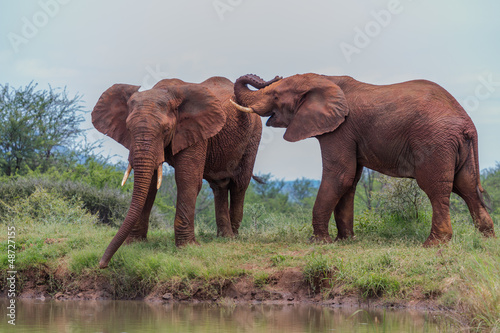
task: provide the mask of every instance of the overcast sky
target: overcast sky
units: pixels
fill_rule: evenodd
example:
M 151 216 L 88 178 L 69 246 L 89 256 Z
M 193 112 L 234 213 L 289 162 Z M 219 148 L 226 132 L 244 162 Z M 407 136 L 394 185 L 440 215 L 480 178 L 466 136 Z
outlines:
M 388 84 L 414 79 L 427 79 L 442 85 L 464 106 L 476 125 L 479 135 L 480 169 L 493 167 L 500 158 L 500 1 L 374 0 L 370 1 L 294 0 L 233 0 L 151 1 L 41 0 L 37 1 L 0 1 L 0 83 L 17 87 L 35 81 L 41 88 L 66 86 L 70 94 L 82 94 L 87 110 L 91 110 L 102 92 L 115 83 L 128 83 L 150 87 L 161 78 L 178 78 L 192 82 L 200 82 L 211 76 L 225 76 L 233 81 L 241 75 L 253 72 L 267 80 L 277 75 L 285 76 L 310 72 L 332 75 L 349 75 L 361 81 L 377 84 Z M 309 139 L 295 143 L 284 142 L 282 130 L 265 128 L 255 167 L 255 173 L 271 173 L 278 178 L 293 179 L 303 177 L 319 179 L 321 175 L 321 159 L 317 140 Z M 107 137 L 103 152 L 126 159 L 128 151 Z M 91 140 L 105 138 L 93 129 L 88 133 Z M 85 127 L 92 128 L 89 112 Z

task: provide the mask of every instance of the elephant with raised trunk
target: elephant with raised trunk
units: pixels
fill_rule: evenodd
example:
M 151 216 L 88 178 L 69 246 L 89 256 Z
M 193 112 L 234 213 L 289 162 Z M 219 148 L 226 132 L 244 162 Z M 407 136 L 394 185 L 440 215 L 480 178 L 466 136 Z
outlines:
M 355 190 L 364 166 L 390 176 L 414 178 L 430 200 L 433 212 L 431 232 L 423 246 L 431 246 L 451 240 L 452 232 L 449 210 L 450 195 L 452 191 L 462 197 L 468 206 L 475 225 L 485 236 L 495 236 L 493 222 L 484 205 L 478 162 L 478 137 L 474 124 L 461 106 L 445 89 L 424 79 L 389 85 L 374 85 L 360 82 L 348 76 L 326 76 L 314 74 L 297 75 L 282 79 L 278 77 L 268 83 L 253 74 L 240 77 L 234 84 L 236 105 L 241 111 L 255 113 L 263 117 L 268 117 L 267 126 L 287 128 L 283 139 L 293 142 L 316 136 L 320 145 L 323 166 L 322 179 L 313 210 L 312 220 L 314 232 L 313 239 L 328 242 L 332 241 L 328 232 L 328 223 L 333 212 L 338 231 L 337 239 L 344 239 L 353 236 L 353 213 Z M 250 90 L 247 85 L 251 85 L 259 90 Z
M 177 79 L 165 79 L 156 84 L 152 89 L 139 92 L 139 86 L 124 84 L 115 84 L 103 93 L 92 112 L 92 122 L 96 129 L 114 139 L 129 150 L 129 166 L 122 182 L 126 181 L 130 171 L 134 168 L 134 183 L 131 204 L 124 222 L 108 246 L 100 262 L 100 268 L 107 267 L 110 260 L 122 243 L 146 239 L 150 213 L 162 176 L 162 164 L 166 162 L 174 167 L 177 187 L 177 201 L 174 225 L 176 246 L 195 242 L 194 219 L 196 198 L 201 188 L 203 178 L 209 182 L 214 194 L 217 230 L 219 236 L 231 237 L 237 234 L 243 213 L 244 196 L 251 178 L 262 129 L 260 116 L 238 112 L 229 101 L 233 94 L 233 82 L 221 77 L 213 77 L 199 84 L 187 83 Z

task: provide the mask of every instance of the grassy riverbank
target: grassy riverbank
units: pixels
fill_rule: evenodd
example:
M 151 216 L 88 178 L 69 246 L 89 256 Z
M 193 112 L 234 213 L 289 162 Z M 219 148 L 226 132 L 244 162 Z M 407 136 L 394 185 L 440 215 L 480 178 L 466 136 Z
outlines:
M 94 291 L 98 297 L 123 298 L 151 297 L 182 300 L 196 299 L 229 302 L 236 300 L 281 300 L 285 301 L 318 300 L 333 303 L 347 296 L 378 301 L 382 304 L 411 304 L 423 302 L 462 313 L 467 325 L 500 329 L 500 244 L 498 239 L 484 239 L 475 231 L 468 217 L 453 217 L 454 238 L 449 245 L 438 248 L 424 249 L 421 245 L 430 231 L 430 214 L 425 212 L 412 222 L 404 222 L 394 218 L 382 218 L 373 212 L 357 216 L 355 223 L 356 240 L 325 245 L 308 243 L 308 238 L 312 233 L 309 210 L 290 216 L 269 213 L 264 219 L 242 226 L 240 238 L 228 240 L 215 237 L 215 228 L 201 219 L 196 221 L 196 234 L 201 246 L 191 246 L 181 249 L 175 249 L 173 229 L 152 228 L 147 241 L 122 247 L 113 258 L 108 269 L 98 270 L 98 261 L 117 229 L 98 223 L 98 218 L 84 210 L 80 201 L 66 199 L 39 188 L 30 196 L 9 207 L 9 221 L 1 221 L 5 232 L 0 233 L 2 278 L 5 282 L 8 261 L 7 252 L 7 226 L 16 226 L 16 251 L 15 268 L 18 272 L 17 292 L 26 294 L 39 292 L 58 297 L 85 296 L 85 292 Z M 331 235 L 336 232 L 332 222 Z

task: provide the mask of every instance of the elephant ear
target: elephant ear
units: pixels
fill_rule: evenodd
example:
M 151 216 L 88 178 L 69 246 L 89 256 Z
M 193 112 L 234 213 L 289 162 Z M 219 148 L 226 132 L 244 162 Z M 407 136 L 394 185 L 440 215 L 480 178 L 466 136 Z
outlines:
M 317 85 L 302 95 L 302 99 L 298 106 L 297 110 L 284 135 L 284 139 L 291 142 L 294 142 L 333 131 L 344 121 L 349 112 L 348 105 L 343 92 L 338 86 L 326 80 L 326 82 L 320 86 Z
M 124 84 L 115 84 L 104 92 L 100 97 L 92 112 L 92 122 L 95 128 L 102 133 L 112 138 L 124 146 L 128 149 L 130 148 L 131 139 L 126 128 L 126 122 L 129 112 L 127 102 L 132 94 L 138 91 L 140 86 Z
M 187 148 L 200 141 L 205 140 L 216 135 L 223 127 L 226 121 L 226 115 L 222 108 L 221 101 L 207 88 L 193 84 L 179 87 L 173 87 L 169 88 L 176 96 L 180 96 L 181 101 L 178 107 L 178 115 L 177 124 L 172 142 L 172 152 L 174 155 L 180 151 Z

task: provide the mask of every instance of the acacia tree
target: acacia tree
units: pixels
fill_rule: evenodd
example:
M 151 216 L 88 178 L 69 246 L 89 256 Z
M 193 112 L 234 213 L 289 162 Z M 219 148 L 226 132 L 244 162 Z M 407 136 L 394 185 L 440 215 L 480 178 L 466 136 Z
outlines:
M 47 169 L 59 155 L 67 151 L 74 141 L 84 131 L 79 127 L 83 120 L 83 108 L 81 104 L 81 96 L 68 97 L 66 89 L 53 89 L 50 85 L 48 90 L 37 90 L 37 85 L 32 82 L 26 86 L 16 89 L 7 85 L 0 85 L 0 172 L 8 176 L 18 173 L 24 173 L 29 169 L 33 170 L 37 168 Z

